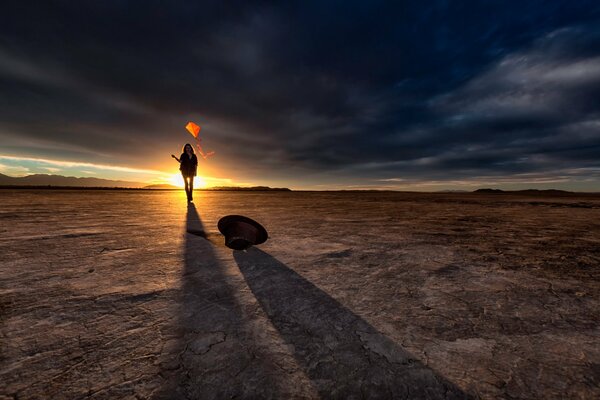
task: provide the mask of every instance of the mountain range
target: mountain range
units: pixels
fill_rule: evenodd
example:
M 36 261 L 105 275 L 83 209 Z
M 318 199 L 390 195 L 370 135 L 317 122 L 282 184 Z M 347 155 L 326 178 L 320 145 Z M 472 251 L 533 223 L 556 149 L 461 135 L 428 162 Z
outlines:
M 130 188 L 141 188 L 147 186 L 147 183 L 136 182 L 128 181 L 112 180 L 90 177 L 69 177 L 58 175 L 37 174 L 20 177 L 13 177 L 0 174 L 0 186 L 50 186 L 73 187 L 107 187 Z
M 75 188 L 119 188 L 152 189 L 176 189 L 180 190 L 182 188 L 168 184 L 154 184 L 148 185 L 147 183 L 128 181 L 111 180 L 91 177 L 67 177 L 59 175 L 35 174 L 22 177 L 13 177 L 0 174 L 0 187 L 52 187 Z M 214 187 L 207 189 L 199 189 L 202 190 L 231 191 L 291 191 L 287 188 L 272 188 L 264 186 L 257 186 L 253 187 Z

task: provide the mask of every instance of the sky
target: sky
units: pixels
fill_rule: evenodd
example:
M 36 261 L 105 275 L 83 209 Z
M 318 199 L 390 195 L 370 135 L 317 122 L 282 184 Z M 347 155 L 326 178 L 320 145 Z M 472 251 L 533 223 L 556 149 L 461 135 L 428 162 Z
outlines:
M 0 16 L 0 173 L 17 176 L 40 173 L 120 179 L 153 183 L 170 181 L 179 167 L 169 154 L 179 154 L 183 145 L 193 139 L 183 128 L 189 120 L 201 125 L 202 147 L 217 154 L 199 164 L 201 186 L 257 185 L 317 190 L 342 189 L 444 190 L 551 188 L 600 192 L 600 1 L 506 0 L 500 1 L 251 1 L 9 1 L 4 2 Z

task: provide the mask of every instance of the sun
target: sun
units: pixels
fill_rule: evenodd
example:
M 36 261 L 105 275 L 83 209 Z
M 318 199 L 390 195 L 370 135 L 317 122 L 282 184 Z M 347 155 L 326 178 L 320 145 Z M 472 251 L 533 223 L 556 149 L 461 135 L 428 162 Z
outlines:
M 181 174 L 174 174 L 170 177 L 169 182 L 170 184 L 179 187 L 184 187 L 184 183 L 183 178 Z
M 182 176 L 180 173 L 176 173 L 171 176 L 168 182 L 172 185 L 183 188 L 185 185 L 184 186 L 184 181 Z M 206 181 L 203 177 L 199 176 L 196 176 L 194 180 L 194 187 L 197 188 L 202 188 L 206 187 Z

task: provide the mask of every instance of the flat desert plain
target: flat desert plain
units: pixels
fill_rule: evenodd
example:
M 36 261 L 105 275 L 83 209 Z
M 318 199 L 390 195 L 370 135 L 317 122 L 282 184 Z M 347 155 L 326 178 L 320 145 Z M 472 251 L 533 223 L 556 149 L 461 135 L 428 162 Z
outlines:
M 318 399 L 406 398 L 411 399 L 596 399 L 600 397 L 600 195 L 543 196 L 504 194 L 443 194 L 367 192 L 197 192 L 195 204 L 188 207 L 182 191 L 0 190 L 0 399 Z M 244 251 L 228 250 L 216 226 L 219 219 L 228 214 L 244 214 L 262 223 L 270 233 L 267 243 Z

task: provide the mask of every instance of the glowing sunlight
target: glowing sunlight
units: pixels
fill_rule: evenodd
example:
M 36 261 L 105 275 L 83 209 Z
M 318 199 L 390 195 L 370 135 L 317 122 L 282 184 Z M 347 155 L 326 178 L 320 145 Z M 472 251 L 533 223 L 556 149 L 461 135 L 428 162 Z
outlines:
M 175 173 L 177 174 L 173 174 L 169 180 L 169 184 L 179 187 L 184 187 L 184 183 L 182 175 L 179 173 Z M 203 177 L 199 176 L 196 176 L 194 180 L 194 187 L 197 188 L 205 188 L 206 186 L 206 181 Z

